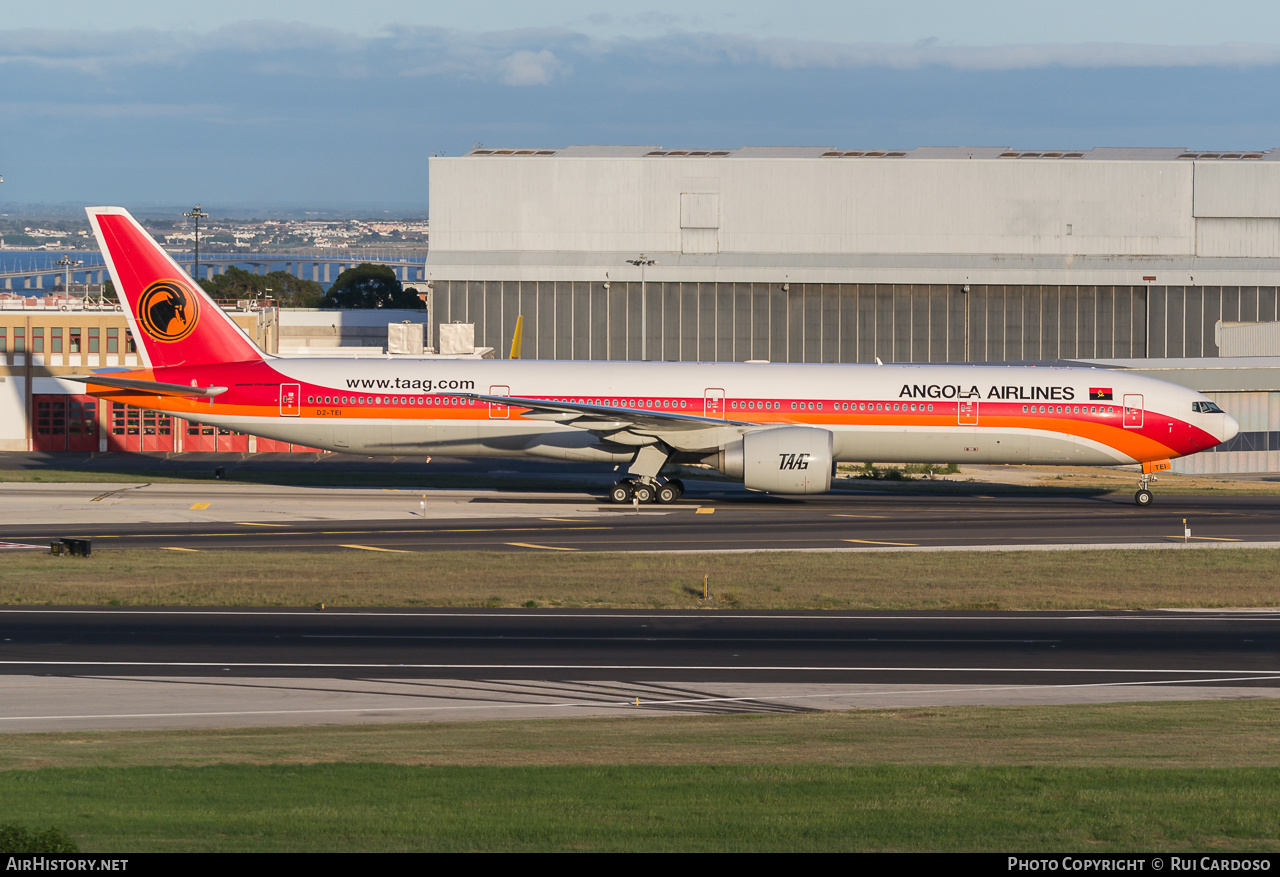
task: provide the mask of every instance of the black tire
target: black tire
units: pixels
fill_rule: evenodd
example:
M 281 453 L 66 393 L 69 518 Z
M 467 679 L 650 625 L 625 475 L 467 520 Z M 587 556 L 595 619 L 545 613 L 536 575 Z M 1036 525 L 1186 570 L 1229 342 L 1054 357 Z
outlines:
M 629 484 L 620 481 L 618 484 L 614 485 L 610 492 L 610 499 L 613 503 L 620 504 L 625 504 L 630 502 L 632 492 Z
M 675 488 L 677 494 L 677 498 L 681 497 L 685 491 L 685 487 L 680 479 L 672 479 L 667 482 L 667 484 Z
M 636 485 L 633 489 L 632 496 L 642 504 L 650 503 L 654 501 L 654 490 L 650 485 L 641 483 Z
M 1135 497 L 1135 502 L 1138 506 L 1143 507 L 1151 505 L 1153 498 L 1152 492 L 1144 488 L 1136 492 Z
M 661 504 L 667 504 L 674 503 L 679 497 L 680 493 L 676 487 L 669 483 L 661 485 L 657 490 L 656 495 L 657 502 Z

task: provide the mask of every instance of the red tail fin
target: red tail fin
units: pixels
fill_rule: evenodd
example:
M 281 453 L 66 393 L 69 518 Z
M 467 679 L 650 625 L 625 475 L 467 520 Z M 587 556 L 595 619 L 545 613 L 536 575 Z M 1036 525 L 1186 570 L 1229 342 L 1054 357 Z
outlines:
M 87 208 L 89 219 L 129 320 L 143 360 L 152 368 L 261 360 L 265 355 L 241 329 L 233 322 L 123 208 L 112 207 Z

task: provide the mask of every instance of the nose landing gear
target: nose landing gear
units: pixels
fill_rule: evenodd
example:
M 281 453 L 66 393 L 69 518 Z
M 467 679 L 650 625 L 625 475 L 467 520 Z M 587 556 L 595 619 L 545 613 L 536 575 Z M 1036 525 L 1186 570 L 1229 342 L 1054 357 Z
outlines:
M 1140 477 L 1139 489 L 1135 494 L 1135 503 L 1141 507 L 1148 507 L 1153 501 L 1153 494 L 1148 488 L 1148 482 L 1158 480 L 1156 476 L 1144 472 Z
M 1135 503 L 1141 507 L 1149 506 L 1153 500 L 1153 495 L 1148 486 L 1148 482 L 1157 480 L 1155 473 L 1172 470 L 1172 465 L 1168 459 L 1142 462 L 1142 474 L 1140 475 L 1139 488 L 1135 495 Z

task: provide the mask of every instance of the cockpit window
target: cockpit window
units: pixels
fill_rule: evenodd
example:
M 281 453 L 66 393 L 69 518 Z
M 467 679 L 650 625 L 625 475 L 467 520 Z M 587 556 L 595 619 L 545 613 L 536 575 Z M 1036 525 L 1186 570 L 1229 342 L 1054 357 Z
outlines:
M 1204 413 L 1224 413 L 1222 409 L 1215 403 L 1211 401 L 1199 401 L 1193 403 L 1192 408 L 1193 412 Z

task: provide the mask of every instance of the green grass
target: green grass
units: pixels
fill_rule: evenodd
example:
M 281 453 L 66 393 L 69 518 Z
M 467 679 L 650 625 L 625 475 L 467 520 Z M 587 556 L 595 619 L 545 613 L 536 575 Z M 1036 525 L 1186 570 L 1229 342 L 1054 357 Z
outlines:
M 80 732 L 4 735 L 0 755 L 0 822 L 61 829 L 86 852 L 207 851 L 580 850 L 816 851 L 821 850 L 1074 851 L 1280 851 L 1280 702 L 1250 700 L 1066 706 L 919 708 L 831 713 L 609 718 L 192 731 Z
M 120 852 L 179 851 L 369 852 L 374 851 L 931 851 L 1011 851 L 1280 850 L 1280 770 L 1270 768 L 1140 770 L 1036 767 L 768 765 L 485 767 L 417 767 L 381 764 L 327 764 L 311 766 L 75 769 L 0 774 L 0 817 L 57 823 L 87 851 Z
M 0 571 L 0 605 L 366 606 L 813 609 L 1134 609 L 1164 607 L 1260 607 L 1280 605 L 1280 551 L 1270 549 L 1032 552 L 977 552 L 676 554 L 437 552 L 429 555 L 364 552 L 102 551 L 109 540 L 101 539 L 90 558 L 53 557 L 39 552 L 9 552 Z M 713 600 L 701 602 L 703 575 L 708 575 Z

